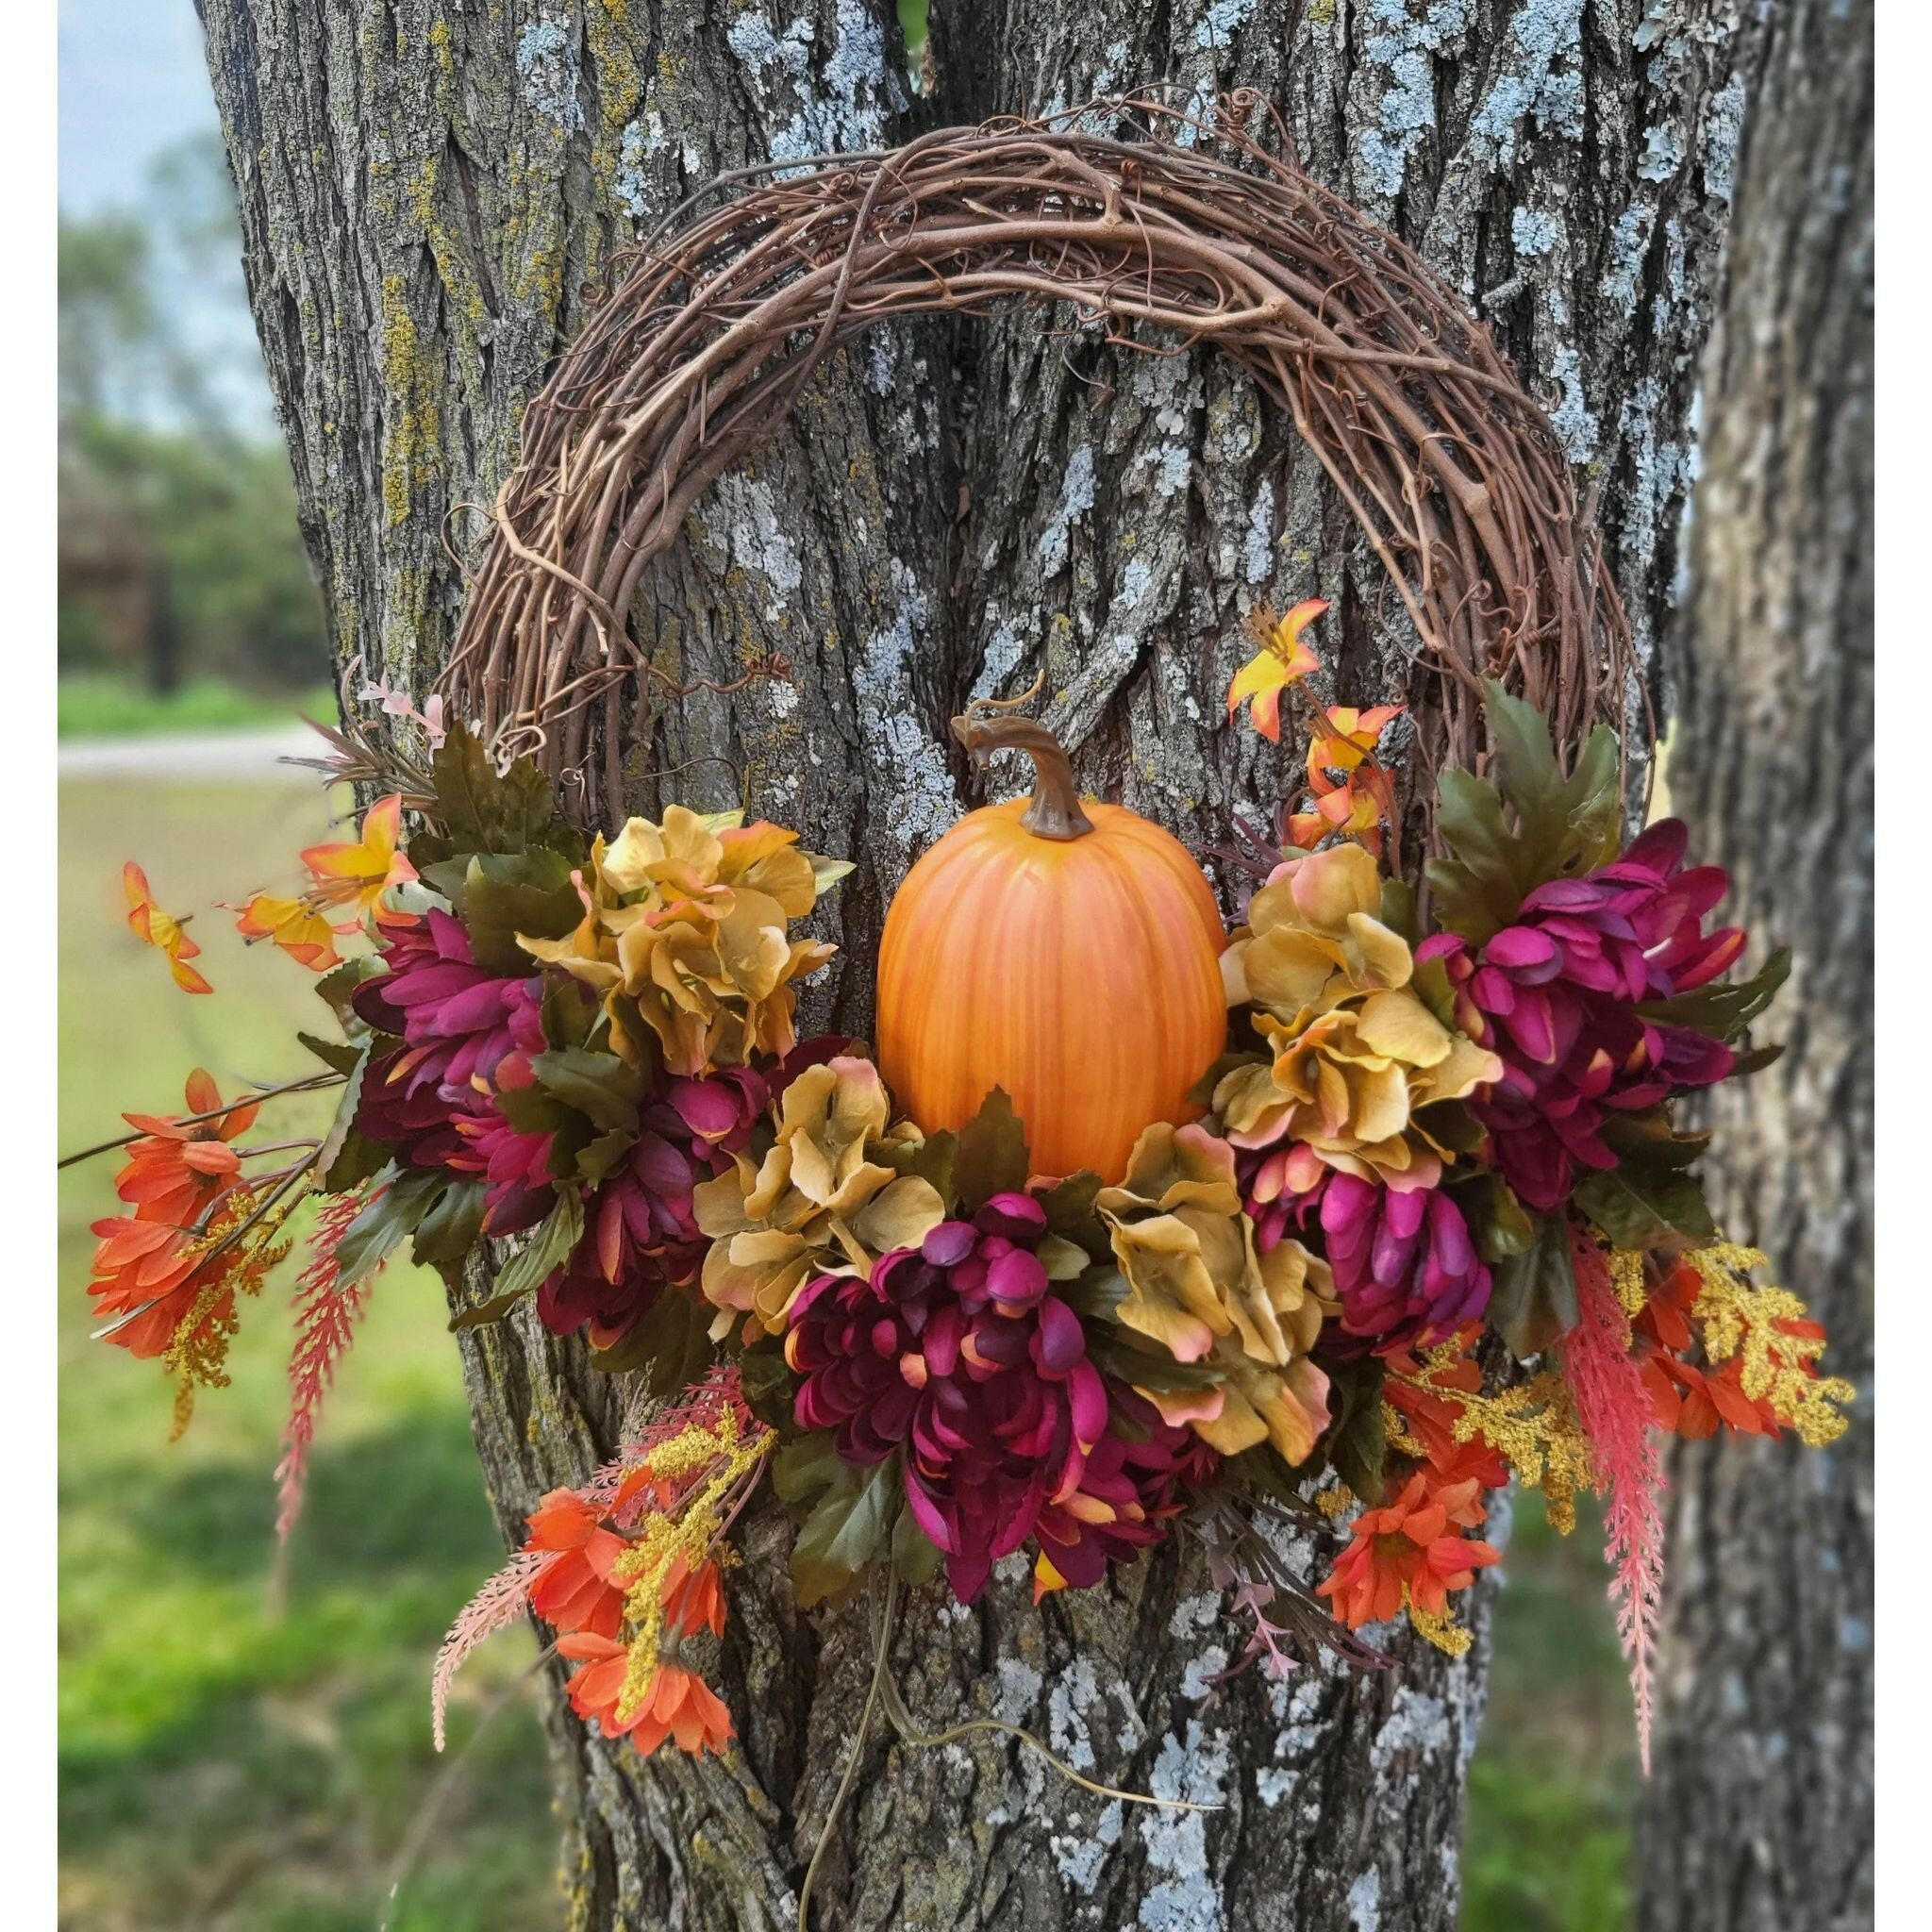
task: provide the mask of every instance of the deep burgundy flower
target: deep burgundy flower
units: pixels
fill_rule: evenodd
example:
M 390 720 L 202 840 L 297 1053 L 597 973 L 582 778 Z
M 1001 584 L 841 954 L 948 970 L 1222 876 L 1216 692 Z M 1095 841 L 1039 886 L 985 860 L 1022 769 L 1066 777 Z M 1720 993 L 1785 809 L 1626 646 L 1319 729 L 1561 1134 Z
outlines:
M 405 1162 L 423 1167 L 468 1165 L 465 1139 L 456 1124 L 458 1116 L 491 1118 L 491 1091 L 508 1059 L 543 1051 L 541 976 L 494 974 L 476 965 L 466 930 L 454 917 L 434 908 L 418 920 L 388 925 L 383 952 L 388 972 L 358 986 L 350 999 L 358 1016 L 381 1032 L 400 1037 L 403 1045 L 372 1061 L 365 1073 L 357 1116 L 358 1128 L 372 1140 L 395 1147 Z
M 1036 1597 L 1062 1584 L 1083 1589 L 1100 1581 L 1108 1564 L 1132 1561 L 1141 1550 L 1162 1540 L 1169 1521 L 1187 1507 L 1187 1493 L 1209 1482 L 1220 1467 L 1221 1456 L 1189 1427 L 1165 1424 L 1153 1405 L 1119 1383 L 1108 1384 L 1117 1413 L 1124 1412 L 1137 1432 L 1133 1437 L 1109 1430 L 1089 1452 L 1077 1492 L 1061 1503 L 1049 1499 L 1035 1520 L 1040 1559 L 1036 1566 Z
M 1730 1074 L 1735 1057 L 1724 1044 L 1691 1029 L 1644 1019 L 1635 1008 L 1702 986 L 1734 963 L 1745 941 L 1741 927 L 1704 933 L 1703 919 L 1728 889 L 1722 868 L 1681 869 L 1687 830 L 1674 819 L 1650 827 L 1614 862 L 1578 879 L 1552 881 L 1525 896 L 1514 921 L 1476 950 L 1455 934 L 1435 935 L 1416 950 L 1417 963 L 1441 958 L 1456 993 L 1457 1024 L 1503 1058 L 1505 1077 L 1471 1108 L 1491 1133 L 1499 1166 L 1514 1191 L 1533 1208 L 1558 1208 L 1574 1185 L 1576 1166 L 1614 1168 L 1618 1158 L 1602 1137 L 1605 1110 L 1636 1111 L 1655 1106 L 1675 1091 L 1710 1085 Z
M 977 1597 L 996 1558 L 1021 1547 L 1049 1509 L 1063 1507 L 1078 1495 L 1108 1420 L 1108 1391 L 1088 1354 L 1079 1317 L 1053 1290 L 1036 1249 L 1047 1229 L 1044 1209 L 1025 1193 L 1004 1193 L 990 1200 L 972 1220 L 941 1222 L 917 1249 L 897 1249 L 875 1262 L 870 1282 L 856 1276 L 821 1276 L 807 1284 L 792 1307 L 786 1356 L 801 1380 L 794 1409 L 802 1426 L 835 1430 L 839 1454 L 852 1464 L 871 1465 L 904 1445 L 908 1505 L 921 1526 L 944 1554 L 952 1589 L 965 1602 Z M 1125 1462 L 1095 1470 L 1115 1488 Z
M 637 1138 L 623 1162 L 585 1201 L 585 1232 L 567 1261 L 541 1285 L 537 1302 L 541 1320 L 556 1333 L 568 1333 L 588 1324 L 595 1344 L 608 1347 L 651 1307 L 667 1287 L 688 1288 L 697 1281 L 708 1244 L 695 1220 L 693 1194 L 698 1184 L 724 1172 L 734 1154 L 747 1144 L 769 1096 L 766 1079 L 749 1068 L 737 1068 L 699 1079 L 673 1078 L 640 1112 Z

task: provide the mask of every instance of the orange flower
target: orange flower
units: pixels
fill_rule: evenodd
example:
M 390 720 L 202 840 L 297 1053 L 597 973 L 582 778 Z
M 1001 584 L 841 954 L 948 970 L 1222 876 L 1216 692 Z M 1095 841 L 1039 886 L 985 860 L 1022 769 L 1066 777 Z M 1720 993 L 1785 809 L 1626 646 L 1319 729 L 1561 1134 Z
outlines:
M 192 1231 L 157 1220 L 117 1216 L 93 1223 L 91 1230 L 99 1238 L 89 1291 L 95 1299 L 95 1319 L 132 1316 L 105 1338 L 144 1358 L 164 1354 L 193 1298 L 193 1278 L 198 1263 Z
M 1328 609 L 1326 600 L 1311 599 L 1299 603 L 1277 621 L 1266 604 L 1257 608 L 1244 627 L 1263 648 L 1238 672 L 1227 691 L 1227 708 L 1230 721 L 1244 699 L 1252 699 L 1251 720 L 1257 733 L 1277 743 L 1280 736 L 1279 702 L 1282 691 L 1318 668 L 1320 660 L 1301 638 L 1303 628 Z
M 1687 1440 L 1707 1440 L 1722 1426 L 1739 1435 L 1781 1437 L 1785 1425 L 1770 1400 L 1749 1396 L 1742 1387 L 1743 1357 L 1737 1353 L 1716 1367 L 1702 1366 L 1681 1359 L 1693 1341 L 1692 1313 L 1703 1288 L 1703 1278 L 1690 1263 L 1680 1260 L 1652 1287 L 1631 1327 L 1640 1341 L 1641 1369 L 1657 1426 Z M 1824 1340 L 1824 1329 L 1809 1321 L 1779 1320 L 1772 1326 L 1794 1339 Z
M 340 963 L 327 921 L 305 899 L 282 899 L 264 892 L 255 894 L 240 911 L 236 929 L 251 942 L 265 938 L 310 971 L 324 972 Z
M 1352 773 L 1373 755 L 1384 726 L 1406 708 L 1398 704 L 1368 708 L 1330 707 L 1321 713 L 1322 728 L 1311 741 L 1307 763 L 1311 776 L 1320 769 Z
M 524 1551 L 552 1553 L 532 1582 L 529 1600 L 536 1612 L 562 1633 L 586 1631 L 613 1640 L 622 1623 L 625 1591 L 613 1578 L 614 1567 L 628 1546 L 625 1540 L 602 1525 L 603 1509 L 567 1488 L 548 1492 L 528 1518 L 528 1536 Z
M 667 1569 L 661 1590 L 665 1628 L 675 1634 L 691 1635 L 701 1627 L 708 1627 L 714 1636 L 723 1637 L 725 1614 L 720 1566 L 716 1561 L 705 1561 L 692 1571 L 684 1553 L 678 1552 Z
M 212 1119 L 179 1121 L 172 1117 L 128 1113 L 123 1117 L 145 1137 L 129 1145 L 127 1162 L 116 1179 L 116 1191 L 143 1221 L 167 1222 L 185 1229 L 202 1221 L 216 1197 L 239 1178 L 240 1157 L 229 1143 L 252 1127 L 259 1108 L 252 1103 L 217 1115 L 221 1093 L 211 1074 L 197 1067 L 187 1078 L 185 1096 L 189 1115 L 215 1115 Z
M 311 908 L 352 908 L 351 918 L 334 928 L 340 932 L 352 931 L 372 913 L 379 915 L 381 895 L 391 887 L 416 880 L 417 873 L 400 848 L 401 796 L 393 793 L 375 803 L 363 816 L 360 840 L 307 848 L 300 856 L 316 882 L 305 901 Z
M 186 961 L 199 957 L 201 949 L 187 934 L 184 922 L 162 910 L 154 901 L 144 870 L 131 859 L 123 868 L 124 890 L 130 908 L 126 923 L 141 940 L 167 955 L 175 982 L 186 992 L 207 994 L 213 991 L 208 981 Z
M 1480 1526 L 1486 1519 L 1480 1482 L 1474 1476 L 1443 1483 L 1428 1470 L 1418 1470 L 1392 1504 L 1364 1512 L 1354 1524 L 1350 1542 L 1316 1592 L 1331 1598 L 1335 1615 L 1351 1628 L 1392 1618 L 1407 1603 L 1425 1615 L 1440 1616 L 1446 1611 L 1448 1591 L 1469 1588 L 1476 1570 L 1500 1559 L 1490 1543 L 1459 1535 L 1460 1528 Z
M 616 1715 L 629 1661 L 625 1646 L 610 1638 L 586 1631 L 562 1636 L 558 1642 L 558 1653 L 585 1665 L 569 1679 L 569 1695 L 574 1710 L 586 1721 L 594 1720 L 607 1739 L 628 1734 L 641 1755 L 649 1757 L 669 1738 L 689 1754 L 720 1753 L 735 1733 L 729 1710 L 696 1675 L 675 1662 L 659 1661 L 638 1711 L 625 1723 Z

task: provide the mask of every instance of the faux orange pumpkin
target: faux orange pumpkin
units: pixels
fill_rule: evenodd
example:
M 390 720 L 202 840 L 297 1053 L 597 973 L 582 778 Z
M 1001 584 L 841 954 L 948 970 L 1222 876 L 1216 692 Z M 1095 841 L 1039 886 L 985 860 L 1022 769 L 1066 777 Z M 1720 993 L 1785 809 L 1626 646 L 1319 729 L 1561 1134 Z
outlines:
M 1125 808 L 1081 803 L 1065 751 L 1047 728 L 982 702 L 954 721 L 953 730 L 979 764 L 997 749 L 1024 749 L 1036 762 L 1034 796 L 974 810 L 918 859 L 891 903 L 882 935 L 877 996 L 880 1070 L 903 1109 L 927 1132 L 957 1128 L 975 1114 L 992 1087 L 1004 1088 L 1025 1126 L 1033 1172 L 1058 1176 L 1090 1167 L 1110 1182 L 1123 1177 L 1135 1140 L 1148 1124 L 1191 1119 L 1186 1094 L 1224 1048 L 1227 1015 L 1218 960 L 1226 938 L 1215 899 L 1198 864 L 1171 834 Z

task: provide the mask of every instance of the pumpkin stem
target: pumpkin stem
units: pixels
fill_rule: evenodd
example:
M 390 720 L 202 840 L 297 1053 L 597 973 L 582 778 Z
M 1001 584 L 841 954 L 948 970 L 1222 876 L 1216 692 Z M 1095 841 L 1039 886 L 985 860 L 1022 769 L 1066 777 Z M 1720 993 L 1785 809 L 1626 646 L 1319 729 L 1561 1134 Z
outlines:
M 983 768 L 993 753 L 1004 750 L 1023 750 L 1032 758 L 1036 771 L 1032 803 L 1020 821 L 1027 830 L 1041 838 L 1069 842 L 1094 830 L 1093 824 L 1082 808 L 1067 753 L 1053 732 L 1035 720 L 1002 714 L 1036 696 L 1041 686 L 1037 682 L 1033 691 L 1013 701 L 977 700 L 952 720 L 952 731 L 977 767 Z

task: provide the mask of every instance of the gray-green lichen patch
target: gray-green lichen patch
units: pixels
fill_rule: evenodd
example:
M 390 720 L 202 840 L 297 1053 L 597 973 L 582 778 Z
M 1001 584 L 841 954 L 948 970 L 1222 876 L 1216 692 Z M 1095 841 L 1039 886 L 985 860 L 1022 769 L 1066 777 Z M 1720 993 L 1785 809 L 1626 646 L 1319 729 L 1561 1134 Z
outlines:
M 1581 22 L 1584 0 L 1530 0 L 1512 16 L 1507 35 L 1507 63 L 1494 79 L 1471 123 L 1472 143 L 1505 167 L 1513 163 L 1523 123 L 1532 116 L 1540 129 L 1574 141 L 1583 134 L 1583 86 L 1581 67 Z
M 562 130 L 580 131 L 586 124 L 577 90 L 581 72 L 576 36 L 555 17 L 543 16 L 526 25 L 518 38 L 515 63 L 529 105 Z

